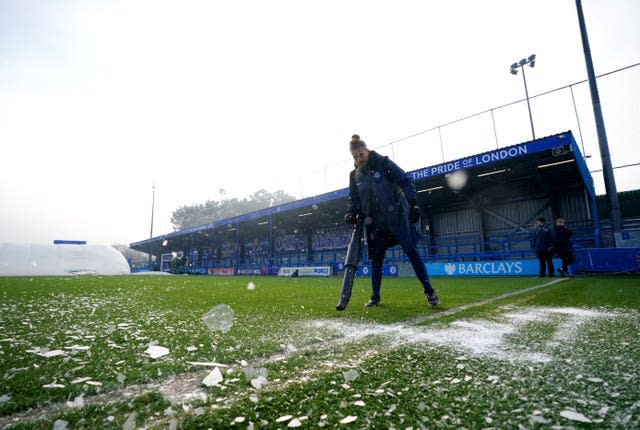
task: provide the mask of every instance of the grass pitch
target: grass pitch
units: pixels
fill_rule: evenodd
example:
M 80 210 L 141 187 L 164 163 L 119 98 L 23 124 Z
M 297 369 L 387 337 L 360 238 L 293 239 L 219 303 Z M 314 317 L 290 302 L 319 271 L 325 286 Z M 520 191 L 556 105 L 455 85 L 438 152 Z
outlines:
M 157 276 L 0 278 L 0 428 L 89 428 L 292 428 L 640 428 L 640 279 L 636 277 L 590 277 L 548 281 L 532 278 L 435 278 L 433 282 L 443 303 L 435 308 L 428 308 L 416 279 L 384 278 L 381 306 L 369 309 L 362 307 L 369 295 L 369 279 L 357 279 L 351 303 L 345 312 L 335 312 L 341 280 L 312 278 Z

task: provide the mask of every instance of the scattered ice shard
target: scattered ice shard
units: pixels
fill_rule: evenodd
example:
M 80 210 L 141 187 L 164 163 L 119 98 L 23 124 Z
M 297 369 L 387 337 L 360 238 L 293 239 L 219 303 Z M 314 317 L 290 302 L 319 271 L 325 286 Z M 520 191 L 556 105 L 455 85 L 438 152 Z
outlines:
M 53 430 L 66 430 L 69 423 L 68 422 L 64 420 L 59 419 L 54 422 Z
M 202 316 L 202 320 L 210 330 L 217 331 L 226 332 L 233 326 L 234 312 L 230 306 L 225 304 L 221 304 L 215 306 Z
M 62 355 L 66 355 L 66 353 L 64 351 L 60 350 L 53 350 L 49 351 L 43 352 L 38 353 L 38 355 L 49 358 L 49 357 L 53 357 Z
M 592 420 L 580 413 L 566 409 L 561 412 L 560 411 L 560 416 L 570 420 L 575 421 L 586 423 L 592 423 Z
M 43 388 L 62 388 L 66 387 L 62 384 L 55 383 L 52 383 L 48 384 L 42 385 Z
M 248 367 L 244 370 L 246 377 L 251 380 L 251 385 L 256 389 L 260 389 L 262 385 L 266 384 L 268 382 L 267 377 L 268 373 L 267 369 L 263 367 L 257 368 L 252 367 Z
M 132 412 L 127 418 L 125 422 L 122 427 L 123 430 L 135 430 L 136 428 L 136 417 L 137 413 L 136 412 Z
M 349 370 L 343 373 L 343 375 L 345 382 L 351 382 L 358 378 L 359 374 L 356 370 L 352 369 Z
M 291 415 L 285 415 L 276 419 L 275 422 L 278 423 L 288 421 L 292 419 L 294 417 Z
M 69 408 L 80 408 L 84 407 L 84 403 L 83 394 L 78 395 L 73 401 L 67 401 L 66 404 Z
M 302 423 L 298 418 L 294 418 L 288 423 L 287 427 L 292 428 L 296 428 L 301 426 L 302 424 Z
M 147 354 L 152 358 L 158 358 L 169 354 L 170 352 L 168 348 L 156 345 L 150 345 L 145 352 Z
M 222 383 L 223 377 L 220 370 L 217 366 L 203 379 L 202 383 L 208 387 L 220 385 L 219 384 L 221 381 Z

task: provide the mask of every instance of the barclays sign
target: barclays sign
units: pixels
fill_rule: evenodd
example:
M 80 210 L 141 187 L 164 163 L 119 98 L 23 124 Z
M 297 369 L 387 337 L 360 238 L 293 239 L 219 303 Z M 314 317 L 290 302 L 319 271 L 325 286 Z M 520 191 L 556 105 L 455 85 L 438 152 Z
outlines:
M 428 263 L 425 265 L 429 274 L 435 276 L 533 276 L 538 276 L 539 266 L 538 260 L 533 259 L 528 260 L 511 260 L 460 262 L 434 263 Z M 561 259 L 554 259 L 554 264 L 556 268 L 561 267 Z

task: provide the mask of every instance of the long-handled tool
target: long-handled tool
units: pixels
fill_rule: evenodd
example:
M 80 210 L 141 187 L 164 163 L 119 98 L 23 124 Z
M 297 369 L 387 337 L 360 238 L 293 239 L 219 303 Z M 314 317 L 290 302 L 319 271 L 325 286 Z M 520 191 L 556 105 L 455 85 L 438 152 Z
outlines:
M 350 301 L 355 274 L 360 260 L 363 237 L 364 226 L 362 221 L 358 220 L 354 227 L 349 245 L 348 246 L 344 264 L 345 269 L 342 286 L 340 301 L 336 307 L 336 310 L 340 311 L 344 310 Z

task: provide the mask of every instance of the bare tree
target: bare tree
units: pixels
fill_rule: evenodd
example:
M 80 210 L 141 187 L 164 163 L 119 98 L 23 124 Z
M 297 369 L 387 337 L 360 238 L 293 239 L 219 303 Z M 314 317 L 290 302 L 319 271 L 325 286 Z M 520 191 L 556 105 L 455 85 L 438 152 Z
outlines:
M 222 193 L 220 202 L 209 200 L 203 204 L 187 205 L 181 207 L 173 212 L 171 220 L 174 230 L 177 231 L 210 223 L 215 221 L 282 204 L 295 200 L 295 197 L 287 194 L 281 190 L 271 193 L 266 190 L 262 189 L 253 193 L 247 198 L 241 200 L 234 198 L 222 200 Z

